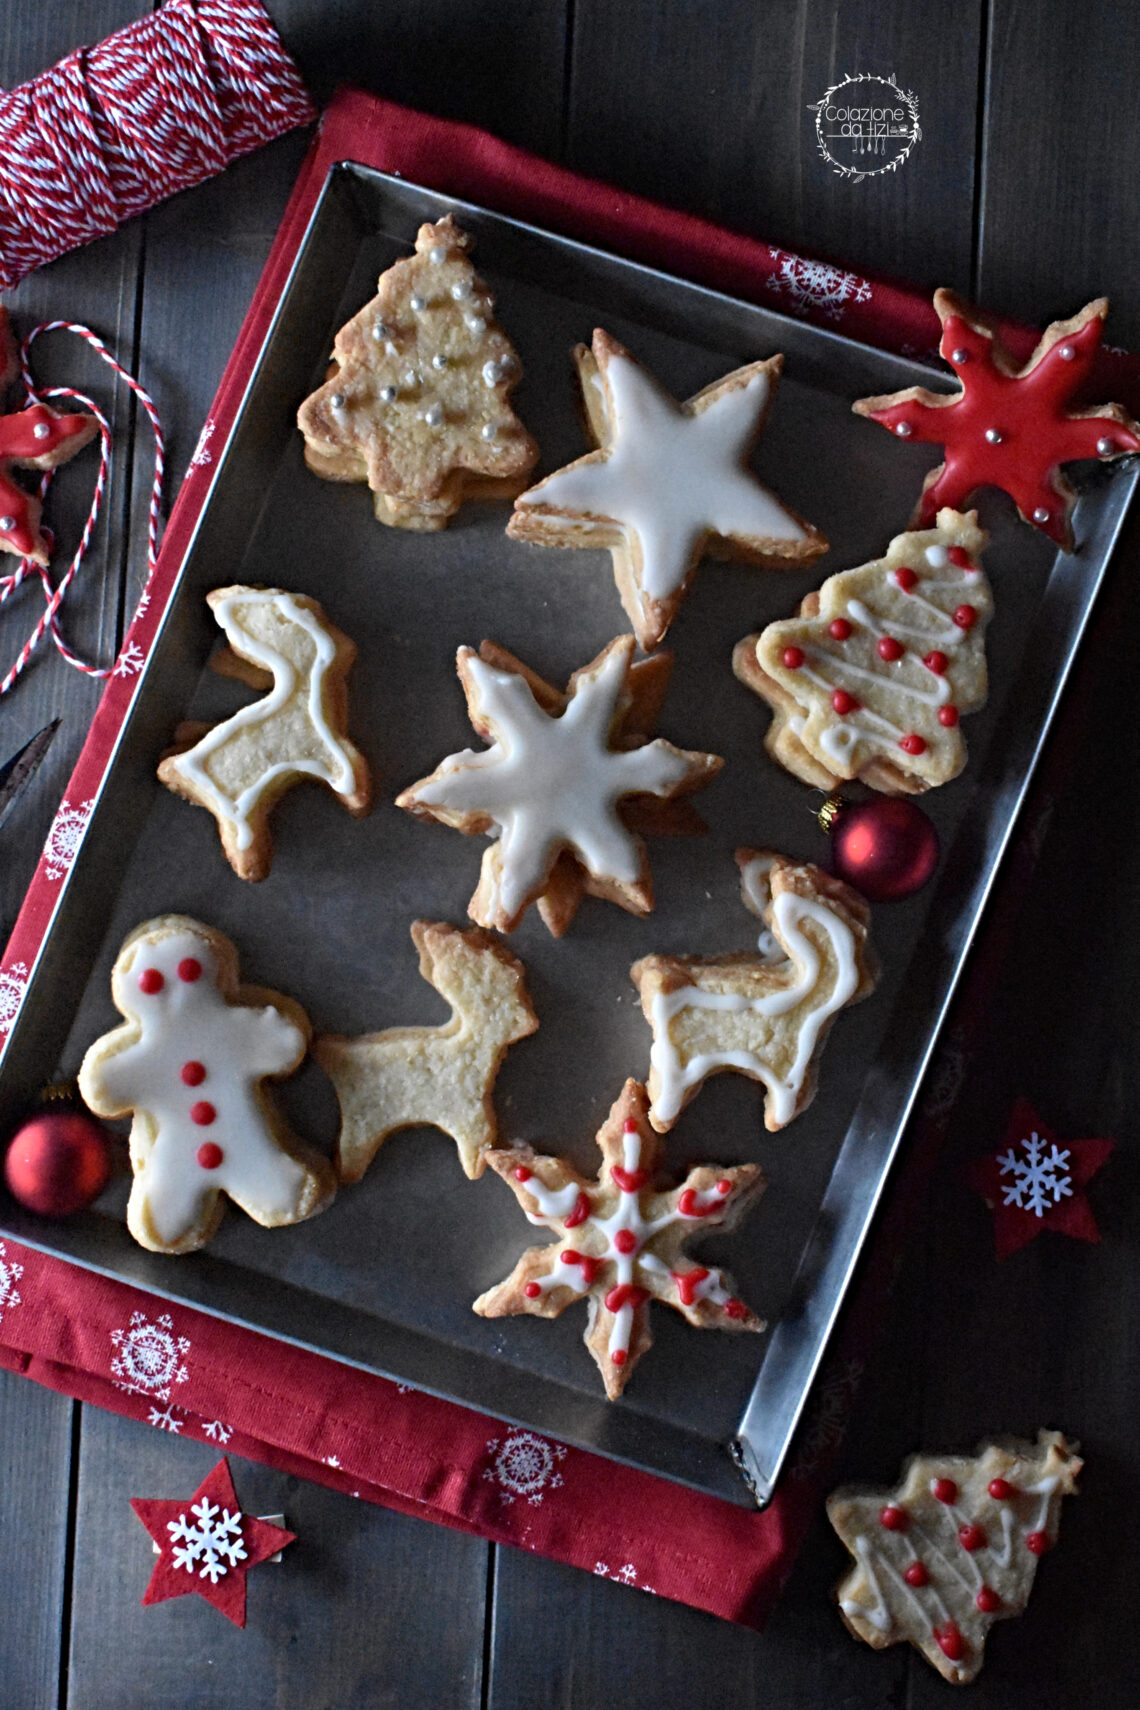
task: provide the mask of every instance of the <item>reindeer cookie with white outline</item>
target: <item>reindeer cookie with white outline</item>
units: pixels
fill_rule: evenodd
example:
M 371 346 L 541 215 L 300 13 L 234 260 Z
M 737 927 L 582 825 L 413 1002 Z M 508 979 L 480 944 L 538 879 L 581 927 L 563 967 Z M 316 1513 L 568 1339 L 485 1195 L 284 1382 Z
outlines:
M 833 1019 L 842 1008 L 871 994 L 877 979 L 877 961 L 868 943 L 869 909 L 858 893 L 812 864 L 801 865 L 770 851 L 743 848 L 736 851 L 744 905 L 767 923 L 774 954 L 740 953 L 723 956 L 646 956 L 633 965 L 631 975 L 654 1035 L 648 1084 L 652 1103 L 649 1117 L 658 1132 L 666 1132 L 709 1075 L 734 1069 L 766 1085 L 765 1126 L 772 1132 L 785 1126 L 808 1105 L 815 1094 L 819 1055 Z
M 524 966 L 487 932 L 418 919 L 410 930 L 420 957 L 420 974 L 452 1005 L 452 1018 L 441 1026 L 403 1026 L 355 1038 L 326 1035 L 314 1042 L 314 1056 L 334 1084 L 343 1117 L 337 1159 L 341 1180 L 359 1181 L 386 1137 L 400 1128 L 423 1125 L 438 1127 L 455 1139 L 464 1171 L 472 1179 L 481 1175 L 497 1132 L 492 1090 L 507 1047 L 537 1031 L 538 1023 L 526 991 Z
M 134 1179 L 126 1216 L 133 1238 L 151 1251 L 178 1254 L 201 1248 L 215 1232 L 224 1212 L 223 1194 L 265 1227 L 296 1223 L 323 1209 L 335 1194 L 335 1175 L 329 1162 L 292 1135 L 261 1082 L 291 1074 L 304 1058 L 310 1033 L 308 1018 L 296 1002 L 278 993 L 240 983 L 236 948 L 224 934 L 187 917 L 172 915 L 146 921 L 127 937 L 112 970 L 112 995 L 125 1023 L 90 1045 L 79 1073 L 79 1091 L 92 1112 L 106 1119 L 133 1115 L 130 1147 Z
M 310 597 L 281 590 L 235 585 L 210 592 L 206 598 L 230 645 L 211 662 L 215 670 L 271 692 L 213 727 L 185 726 L 175 733 L 178 746 L 161 760 L 157 775 L 172 791 L 209 810 L 216 818 L 225 855 L 240 879 L 262 880 L 270 870 L 273 848 L 267 820 L 275 801 L 293 785 L 310 778 L 329 787 L 355 818 L 364 815 L 370 806 L 370 778 L 366 761 L 344 733 L 347 720 L 346 676 L 356 656 L 355 644 L 329 621 L 319 603 Z

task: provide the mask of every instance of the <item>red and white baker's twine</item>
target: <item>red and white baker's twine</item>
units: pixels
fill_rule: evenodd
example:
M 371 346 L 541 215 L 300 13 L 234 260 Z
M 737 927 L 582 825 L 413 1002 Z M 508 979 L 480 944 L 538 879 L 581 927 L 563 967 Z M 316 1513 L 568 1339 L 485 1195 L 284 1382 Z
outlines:
M 114 230 L 123 220 L 220 171 L 236 157 L 317 116 L 314 107 L 259 0 L 167 0 L 158 10 L 92 47 L 80 49 L 32 81 L 0 95 L 0 289 L 6 289 L 47 260 Z
M 101 507 L 112 450 L 112 432 L 104 414 L 89 397 L 70 387 L 36 388 L 29 367 L 29 350 L 36 337 L 59 329 L 73 332 L 84 338 L 136 394 L 150 421 L 155 441 L 155 471 L 148 518 L 147 575 L 140 606 L 146 601 L 156 566 L 164 464 L 164 435 L 154 404 L 143 386 L 121 365 L 92 330 L 71 321 L 42 322 L 29 333 L 20 346 L 21 369 L 29 406 L 55 399 L 71 399 L 87 407 L 99 425 L 101 445 L 100 461 L 89 514 L 77 549 L 69 567 L 54 590 L 47 570 L 30 558 L 23 558 L 16 572 L 0 578 L 0 608 L 33 573 L 40 578 L 46 607 L 11 668 L 0 682 L 0 696 L 12 687 L 49 629 L 57 648 L 69 664 L 91 677 L 105 678 L 113 674 L 116 666 L 102 667 L 85 663 L 70 650 L 62 638 L 58 622 L 59 609 L 85 557 Z M 40 479 L 40 498 L 46 494 L 54 471 L 48 469 Z M 43 531 L 50 544 L 50 531 Z

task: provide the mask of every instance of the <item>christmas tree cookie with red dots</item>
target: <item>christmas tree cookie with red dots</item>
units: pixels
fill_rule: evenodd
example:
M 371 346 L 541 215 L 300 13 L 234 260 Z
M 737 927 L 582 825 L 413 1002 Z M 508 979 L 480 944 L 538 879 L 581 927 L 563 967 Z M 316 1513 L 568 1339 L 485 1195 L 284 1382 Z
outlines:
M 942 445 L 945 461 L 928 474 L 912 525 L 928 526 L 943 506 L 962 509 L 978 487 L 1001 487 L 1014 501 L 1021 515 L 1069 552 L 1074 546 L 1070 517 L 1077 494 L 1060 471 L 1060 465 L 1084 459 L 1110 460 L 1140 449 L 1140 427 L 1118 403 L 1073 410 L 1068 404 L 1087 382 L 1099 349 L 1109 301 L 1101 297 L 1070 319 L 1050 324 L 1024 367 L 1019 367 L 999 336 L 996 324 L 948 290 L 939 289 L 933 299 L 943 327 L 940 352 L 962 382 L 959 393 L 935 395 L 922 386 L 855 401 L 853 410 L 878 422 L 900 438 Z
M 1082 1464 L 1073 1445 L 1057 1432 L 1040 1431 L 1036 1443 L 1002 1440 L 982 1444 L 974 1456 L 914 1456 L 894 1490 L 845 1486 L 827 1500 L 828 1518 L 855 1561 L 836 1589 L 839 1610 L 849 1630 L 877 1650 L 907 1640 L 952 1684 L 971 1681 L 982 1665 L 984 1641 L 993 1622 L 1020 1614 L 1026 1607 L 1040 1560 L 1056 1543 L 1062 1498 L 1074 1494 Z
M 918 793 L 954 778 L 967 762 L 960 718 L 984 705 L 988 686 L 983 634 L 992 612 L 992 594 L 978 559 L 988 537 L 977 527 L 975 514 L 944 509 L 933 529 L 895 536 L 882 558 L 832 576 L 802 602 L 799 617 L 772 623 L 762 633 L 744 638 L 734 651 L 735 674 L 773 707 L 774 716 L 764 743 L 774 760 L 815 788 L 831 790 L 855 777 L 888 794 Z
M 539 450 L 510 406 L 510 394 L 521 377 L 521 366 L 508 338 L 495 321 L 493 299 L 467 258 L 471 240 L 449 216 L 419 229 L 413 255 L 394 264 L 378 281 L 378 293 L 336 336 L 331 374 L 297 412 L 309 469 L 333 481 L 368 481 L 379 521 L 410 530 L 444 529 L 466 498 L 512 498 L 524 487 Z
M 39 402 L 16 413 L 0 415 L 0 549 L 48 565 L 48 546 L 40 528 L 41 500 L 38 494 L 27 491 L 10 476 L 11 466 L 43 472 L 67 462 L 96 436 L 98 424 L 90 413 L 60 414 Z M 0 307 L 0 395 L 17 379 L 21 370 L 6 308 Z
M 325 1208 L 335 1193 L 335 1175 L 329 1162 L 292 1135 L 261 1082 L 267 1077 L 281 1078 L 299 1067 L 311 1035 L 307 1015 L 294 1001 L 278 993 L 240 984 L 236 948 L 221 932 L 186 917 L 169 915 L 145 922 L 127 937 L 112 969 L 112 997 L 125 1022 L 90 1045 L 81 1066 L 78 1089 L 91 1111 L 104 1118 L 133 1116 L 130 1145 L 134 1179 L 126 1216 L 133 1238 L 152 1251 L 178 1255 L 202 1247 L 215 1232 L 224 1212 L 223 1194 L 266 1227 L 295 1223 Z
M 585 1342 L 601 1373 L 608 1398 L 616 1400 L 650 1343 L 649 1304 L 653 1299 L 672 1307 L 698 1328 L 761 1331 L 765 1323 L 737 1297 L 731 1280 L 721 1271 L 687 1260 L 681 1251 L 691 1236 L 732 1229 L 767 1184 L 759 1165 L 694 1167 L 677 1186 L 663 1188 L 656 1179 L 663 1144 L 649 1125 L 646 1087 L 630 1079 L 597 1134 L 603 1165 L 595 1179 L 585 1178 L 563 1158 L 538 1154 L 528 1145 L 492 1150 L 485 1161 L 510 1185 L 529 1221 L 556 1233 L 555 1242 L 527 1249 L 508 1278 L 476 1299 L 473 1310 L 485 1318 L 527 1313 L 553 1319 L 578 1299 L 589 1302 Z

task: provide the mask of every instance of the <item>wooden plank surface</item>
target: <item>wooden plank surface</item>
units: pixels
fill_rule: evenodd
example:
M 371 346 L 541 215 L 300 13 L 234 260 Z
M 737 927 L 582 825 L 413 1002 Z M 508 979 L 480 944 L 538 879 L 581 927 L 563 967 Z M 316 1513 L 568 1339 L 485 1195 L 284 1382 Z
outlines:
M 61 1643 L 69 1569 L 69 1518 L 72 1424 L 77 1404 L 6 1371 L 0 1373 L 0 1584 L 3 1588 L 3 1610 L 0 1628 L 0 1704 L 23 1710 L 52 1710 L 56 1706 L 61 1662 Z

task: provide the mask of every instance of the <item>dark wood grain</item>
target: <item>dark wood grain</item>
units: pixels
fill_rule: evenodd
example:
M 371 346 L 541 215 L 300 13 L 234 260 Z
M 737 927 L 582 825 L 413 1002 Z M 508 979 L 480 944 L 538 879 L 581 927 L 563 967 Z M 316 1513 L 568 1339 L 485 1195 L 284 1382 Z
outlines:
M 67 1554 L 72 1419 L 75 1403 L 6 1372 L 0 1372 L 0 1584 L 3 1588 L 3 1620 L 0 1629 L 0 1703 L 25 1710 L 55 1710 L 61 1663 L 62 1619 L 69 1566 Z

